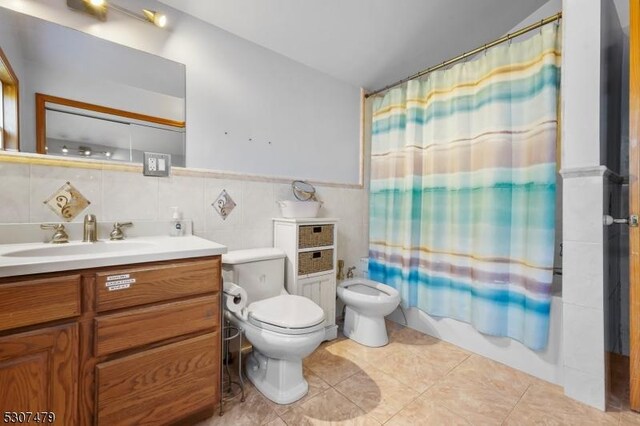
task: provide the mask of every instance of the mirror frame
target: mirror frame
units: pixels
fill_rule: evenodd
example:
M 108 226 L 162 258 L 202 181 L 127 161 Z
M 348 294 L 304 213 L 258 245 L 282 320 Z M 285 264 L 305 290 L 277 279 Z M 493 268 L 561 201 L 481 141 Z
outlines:
M 0 101 L 3 102 L 3 112 L 2 145 L 0 145 L 0 151 L 4 150 L 19 151 L 20 146 L 19 135 L 19 81 L 8 59 L 0 47 L 0 79 L 2 82 L 2 95 Z
M 149 122 L 177 128 L 185 128 L 186 124 L 185 121 L 178 121 L 160 117 L 151 116 L 133 112 L 69 99 L 40 93 L 36 93 L 36 152 L 40 154 L 46 154 L 46 103 L 54 104 L 97 112 L 100 113 L 113 115 L 130 119 Z

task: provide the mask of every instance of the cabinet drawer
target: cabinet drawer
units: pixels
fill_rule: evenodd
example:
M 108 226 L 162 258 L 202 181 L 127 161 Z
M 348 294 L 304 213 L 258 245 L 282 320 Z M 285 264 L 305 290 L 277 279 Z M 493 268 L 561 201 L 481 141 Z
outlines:
M 199 331 L 209 330 L 214 331 L 219 325 L 220 317 L 219 294 L 181 301 L 130 310 L 125 312 L 95 317 L 95 355 L 100 356 Z
M 219 333 L 215 332 L 100 364 L 96 365 L 97 391 L 96 419 L 98 425 L 115 425 L 168 424 L 196 411 L 217 404 L 219 397 Z
M 330 246 L 334 243 L 334 224 L 326 224 L 324 225 L 304 225 L 299 227 L 298 240 L 298 248 L 300 249 L 317 247 Z
M 326 249 L 323 250 L 304 252 L 298 254 L 298 275 L 304 275 L 331 270 L 334 268 L 333 261 L 333 249 Z
M 8 283 L 0 285 L 0 330 L 4 330 L 56 320 L 77 316 L 81 313 L 80 300 L 80 285 L 81 279 L 79 275 L 55 277 Z
M 219 258 L 185 262 L 129 268 L 97 273 L 95 277 L 96 285 L 96 308 L 98 312 L 146 304 L 189 296 L 219 291 L 220 286 L 219 278 L 220 272 L 220 262 Z

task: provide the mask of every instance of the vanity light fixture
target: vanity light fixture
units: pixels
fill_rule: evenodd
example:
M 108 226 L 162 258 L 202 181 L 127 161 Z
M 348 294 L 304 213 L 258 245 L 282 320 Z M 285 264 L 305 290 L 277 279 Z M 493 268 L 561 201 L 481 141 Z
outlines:
M 165 28 L 167 21 L 167 17 L 163 14 L 158 12 L 145 9 L 143 9 L 143 13 L 145 17 L 148 21 L 161 28 Z
M 81 147 L 78 147 L 78 153 L 87 157 L 92 155 L 92 153 L 91 148 L 83 146 L 79 146 Z
M 167 23 L 167 18 L 164 14 L 146 9 L 142 9 L 143 14 L 139 14 L 120 6 L 113 3 L 108 3 L 108 7 L 119 12 L 129 16 L 135 19 L 145 22 L 149 22 L 161 28 L 165 27 Z
M 103 153 L 105 154 L 104 155 L 108 158 L 110 158 L 112 154 L 111 152 L 107 151 Z
M 71 9 L 92 15 L 93 16 L 102 21 L 106 21 L 107 17 L 107 11 L 111 9 L 114 10 L 138 20 L 151 23 L 160 28 L 164 28 L 167 23 L 167 17 L 165 14 L 155 11 L 146 9 L 142 9 L 142 14 L 137 13 L 113 3 L 106 0 L 66 0 L 67 6 Z
M 107 9 L 106 0 L 66 0 L 67 7 L 73 10 L 90 15 L 101 21 L 105 21 L 107 16 Z

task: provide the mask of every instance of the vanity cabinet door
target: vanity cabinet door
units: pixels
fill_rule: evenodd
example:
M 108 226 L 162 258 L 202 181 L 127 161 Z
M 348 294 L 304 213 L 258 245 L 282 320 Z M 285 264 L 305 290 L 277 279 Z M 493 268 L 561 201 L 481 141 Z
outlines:
M 331 326 L 335 324 L 336 288 L 336 279 L 334 273 L 309 278 L 299 279 L 297 283 L 298 288 L 296 294 L 310 299 L 322 308 L 325 314 L 325 326 Z
M 0 337 L 0 413 L 4 416 L 6 412 L 14 412 L 21 417 L 30 411 L 34 417 L 37 411 L 41 422 L 50 423 L 50 417 L 44 418 L 40 416 L 51 416 L 42 412 L 52 413 L 55 418 L 55 424 L 66 425 L 76 425 L 76 403 L 77 391 L 76 386 L 78 354 L 78 324 L 70 324 Z M 20 417 L 13 423 L 33 423 L 33 416 L 31 422 L 22 421 Z M 3 417 L 0 422 L 6 422 Z M 6 423 L 12 423 L 11 419 Z
M 152 425 L 169 424 L 193 413 L 208 407 L 213 408 L 219 399 L 220 355 L 220 333 L 214 332 L 99 364 L 96 367 L 97 399 L 96 416 L 98 425 Z

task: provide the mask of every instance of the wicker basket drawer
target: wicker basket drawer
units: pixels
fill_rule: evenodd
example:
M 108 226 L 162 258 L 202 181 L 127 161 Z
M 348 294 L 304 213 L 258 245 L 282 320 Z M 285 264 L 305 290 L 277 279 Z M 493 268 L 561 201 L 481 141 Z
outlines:
M 326 224 L 324 225 L 310 225 L 300 226 L 299 229 L 298 248 L 302 249 L 307 248 L 329 246 L 333 245 L 334 229 L 334 224 Z
M 333 249 L 325 249 L 316 251 L 304 252 L 298 254 L 298 275 L 304 275 L 331 270 L 334 268 L 333 261 Z

